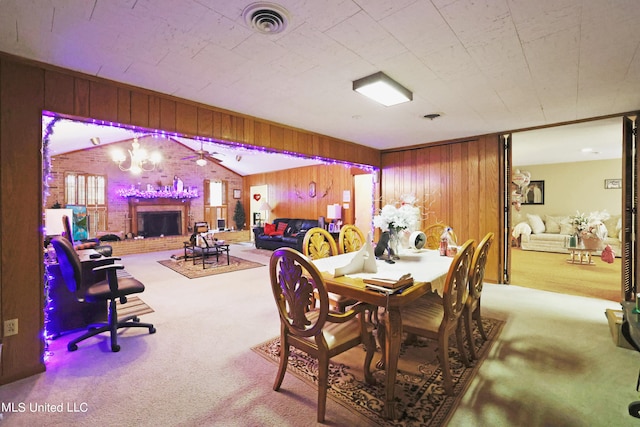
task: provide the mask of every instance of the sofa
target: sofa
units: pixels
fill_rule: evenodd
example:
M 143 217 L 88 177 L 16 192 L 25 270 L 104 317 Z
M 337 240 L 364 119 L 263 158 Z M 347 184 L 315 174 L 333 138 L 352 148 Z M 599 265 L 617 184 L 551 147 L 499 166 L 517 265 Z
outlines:
M 256 227 L 253 229 L 255 244 L 256 248 L 261 248 L 273 250 L 283 247 L 289 247 L 302 252 L 304 238 L 307 231 L 311 228 L 318 227 L 318 220 L 279 218 L 270 223 L 266 223 L 261 227 Z
M 522 250 L 564 253 L 568 253 L 566 242 L 568 238 L 575 234 L 575 229 L 571 222 L 570 215 L 548 215 L 526 214 L 526 221 L 519 222 L 512 230 L 512 237 L 518 242 Z M 599 222 L 603 239 L 600 244 L 600 248 L 593 253 L 600 254 L 602 249 L 607 245 L 611 246 L 616 256 L 620 258 L 622 245 L 621 220 L 621 215 L 610 215 L 605 212 Z

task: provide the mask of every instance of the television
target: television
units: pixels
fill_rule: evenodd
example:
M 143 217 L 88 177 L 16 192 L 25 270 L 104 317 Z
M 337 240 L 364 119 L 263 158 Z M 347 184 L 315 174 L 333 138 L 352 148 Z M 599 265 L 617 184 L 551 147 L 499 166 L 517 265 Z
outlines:
M 217 222 L 217 227 L 219 231 L 224 231 L 226 228 L 226 220 L 224 219 L 218 219 Z

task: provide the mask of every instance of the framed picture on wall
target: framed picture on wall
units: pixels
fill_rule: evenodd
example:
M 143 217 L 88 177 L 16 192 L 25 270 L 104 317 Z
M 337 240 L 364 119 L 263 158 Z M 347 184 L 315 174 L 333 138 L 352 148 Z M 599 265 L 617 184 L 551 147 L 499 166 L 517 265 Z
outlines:
M 605 179 L 605 189 L 621 189 L 622 187 L 622 179 Z
M 528 185 L 522 188 L 522 205 L 544 205 L 544 197 L 545 189 L 543 180 L 535 181 L 532 180 Z
M 236 199 L 240 199 L 241 197 L 241 190 L 239 189 L 234 189 L 233 192 L 233 198 Z

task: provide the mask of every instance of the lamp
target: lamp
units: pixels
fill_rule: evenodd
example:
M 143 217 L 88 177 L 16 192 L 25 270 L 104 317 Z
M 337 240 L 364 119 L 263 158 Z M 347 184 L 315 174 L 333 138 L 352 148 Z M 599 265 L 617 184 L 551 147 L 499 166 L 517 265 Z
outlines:
M 130 171 L 134 174 L 138 174 L 144 171 L 152 171 L 161 160 L 161 156 L 158 152 L 154 152 L 149 155 L 145 149 L 140 147 L 137 137 L 133 139 L 132 145 L 132 149 L 128 150 L 130 159 L 128 168 L 122 165 L 128 159 L 122 150 L 115 149 L 112 153 L 112 160 L 118 164 L 119 168 L 123 171 Z
M 341 209 L 342 211 L 340 204 L 335 204 L 331 205 L 327 205 L 327 218 L 332 220 L 332 222 L 336 219 L 341 219 L 342 214 Z
M 386 106 L 390 106 L 410 101 L 413 99 L 412 92 L 407 89 L 392 79 L 382 72 L 378 72 L 372 75 L 353 81 L 353 90 L 362 94 L 377 102 Z
M 199 166 L 204 167 L 207 163 L 207 162 L 204 158 L 200 157 L 202 158 L 197 159 L 195 163 Z
M 264 201 L 259 208 L 260 211 L 266 211 L 265 220 L 263 221 L 268 222 L 268 217 L 269 213 L 271 210 L 272 209 L 268 202 Z

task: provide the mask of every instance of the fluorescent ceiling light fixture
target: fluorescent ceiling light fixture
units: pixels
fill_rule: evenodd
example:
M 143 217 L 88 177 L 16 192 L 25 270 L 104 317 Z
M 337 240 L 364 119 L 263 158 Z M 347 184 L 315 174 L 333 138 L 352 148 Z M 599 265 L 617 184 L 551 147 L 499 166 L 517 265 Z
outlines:
M 390 106 L 410 101 L 412 100 L 412 92 L 407 89 L 392 79 L 382 72 L 378 72 L 374 74 L 357 80 L 353 82 L 353 90 L 362 94 L 386 106 Z

